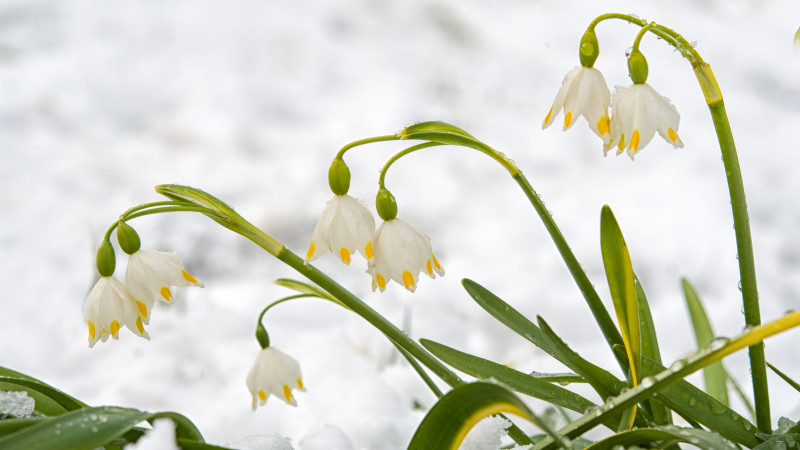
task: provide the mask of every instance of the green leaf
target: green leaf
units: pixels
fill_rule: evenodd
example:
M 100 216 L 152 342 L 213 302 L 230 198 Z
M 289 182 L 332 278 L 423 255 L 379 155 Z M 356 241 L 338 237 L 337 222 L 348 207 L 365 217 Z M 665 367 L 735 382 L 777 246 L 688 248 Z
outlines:
M 623 432 L 594 443 L 586 448 L 586 450 L 597 450 L 612 449 L 619 445 L 625 448 L 663 442 L 682 442 L 690 444 L 701 449 L 714 450 L 736 450 L 740 448 L 730 441 L 715 433 L 704 430 L 691 428 L 681 428 L 669 425 L 651 428 L 634 430 Z
M 476 302 L 480 306 L 495 318 L 506 326 L 550 355 L 555 357 L 553 352 L 543 338 L 539 328 L 510 305 L 482 286 L 475 282 L 469 279 L 463 279 L 462 284 L 467 292 Z
M 509 413 L 525 418 L 547 431 L 552 432 L 546 424 L 542 421 L 512 392 L 498 385 L 484 382 L 477 382 L 458 386 L 442 397 L 430 410 L 417 429 L 408 447 L 409 450 L 450 449 L 457 449 L 470 430 L 483 418 L 502 413 Z
M 110 407 L 97 407 L 80 409 L 54 417 L 43 419 L 38 423 L 8 435 L 0 439 L 0 448 L 7 450 L 24 450 L 32 448 L 56 448 L 76 450 L 84 449 L 89 450 L 102 446 L 133 428 L 136 424 L 146 419 L 151 414 L 135 410 Z
M 638 381 L 641 352 L 641 343 L 639 323 L 639 308 L 634 280 L 634 275 L 628 250 L 618 224 L 609 206 L 605 205 L 602 209 L 600 230 L 602 255 L 610 292 L 612 298 L 627 354 L 631 373 L 631 384 L 636 385 Z
M 595 413 L 585 415 L 559 430 L 558 435 L 562 437 L 573 438 L 578 436 L 600 424 L 610 414 L 620 412 L 643 400 L 651 397 L 689 375 L 739 350 L 759 343 L 769 337 L 800 325 L 800 311 L 793 311 L 774 321 L 748 329 L 748 331 L 732 340 L 717 340 L 709 349 L 703 350 L 673 364 L 670 368 L 650 377 L 644 377 L 639 385 L 619 394 L 616 398 L 611 398 Z M 537 450 L 556 448 L 559 443 L 549 437 L 537 443 L 533 448 Z M 741 443 L 752 447 L 758 444 L 758 440 L 753 444 Z M 666 402 L 667 398 L 663 395 L 662 399 Z
M 48 416 L 61 414 L 76 409 L 87 407 L 87 405 L 79 400 L 31 376 L 0 366 L 0 390 L 15 391 L 25 390 L 29 396 L 33 398 L 35 402 L 35 406 L 34 410 L 39 413 Z
M 638 303 L 641 338 L 642 357 L 647 357 L 661 364 L 661 358 L 659 346 L 650 308 L 644 291 L 641 284 L 635 274 L 634 275 L 637 299 Z M 664 404 L 657 399 L 653 398 L 648 401 L 651 414 L 656 424 L 661 425 L 668 425 L 672 424 L 672 416 Z
M 789 433 L 773 437 L 757 446 L 752 449 L 754 450 L 775 450 L 795 448 L 800 441 L 800 433 Z
M 769 363 L 767 363 L 767 366 L 792 387 L 800 393 L 800 383 L 798 383 L 792 379 L 787 375 L 776 368 L 776 367 Z
M 707 348 L 711 343 L 714 338 L 714 333 L 712 327 L 705 310 L 699 297 L 692 285 L 685 278 L 681 278 L 681 283 L 692 323 L 697 343 L 699 349 Z M 703 369 L 703 374 L 706 391 L 708 394 L 727 406 L 729 404 L 727 384 L 727 374 L 721 362 L 717 362 Z
M 515 391 L 582 414 L 597 407 L 594 403 L 568 390 L 511 368 L 485 359 L 459 351 L 439 343 L 421 338 L 420 343 L 434 355 L 453 367 L 471 376 L 485 380 L 495 380 Z M 619 417 L 610 419 L 603 424 L 615 431 L 619 423 Z

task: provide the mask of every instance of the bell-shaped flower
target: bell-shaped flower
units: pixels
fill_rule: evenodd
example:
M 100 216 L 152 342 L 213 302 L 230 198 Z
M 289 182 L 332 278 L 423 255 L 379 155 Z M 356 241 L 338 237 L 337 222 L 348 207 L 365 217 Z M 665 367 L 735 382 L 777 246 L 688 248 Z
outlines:
M 406 287 L 409 291 L 414 292 L 419 279 L 419 273 L 424 272 L 434 279 L 436 274 L 443 276 L 444 270 L 433 254 L 429 237 L 397 218 L 383 222 L 377 232 L 375 239 L 375 258 L 369 266 L 368 272 L 372 277 L 372 291 L 379 289 L 383 293 L 389 280 L 393 280 Z
M 169 286 L 195 286 L 204 287 L 203 283 L 187 272 L 179 258 L 174 253 L 148 250 L 140 250 L 130 254 L 126 271 L 126 284 L 141 317 L 145 324 L 149 323 L 150 313 L 156 299 L 169 303 L 173 298 Z
M 608 145 L 610 135 L 608 110 L 611 98 L 610 92 L 602 73 L 594 68 L 579 66 L 570 71 L 565 77 L 561 87 L 558 91 L 552 106 L 543 122 L 542 129 L 546 128 L 553 124 L 558 113 L 563 109 L 564 113 L 563 131 L 569 129 L 581 115 L 585 118 L 591 130 L 604 140 L 604 144 Z
M 292 406 L 296 406 L 297 402 L 291 390 L 296 388 L 301 391 L 305 391 L 302 380 L 302 376 L 299 363 L 295 359 L 272 346 L 268 346 L 262 349 L 257 356 L 254 364 L 248 374 L 246 381 L 247 386 L 252 396 L 252 409 L 256 409 L 258 404 L 263 406 L 270 395 L 274 395 Z
M 373 240 L 375 233 L 375 221 L 372 215 L 363 202 L 351 196 L 346 195 L 335 195 L 327 204 L 314 230 L 311 242 L 304 261 L 306 264 L 318 258 L 326 251 L 330 251 L 339 257 L 344 263 L 349 265 L 352 253 L 357 252 L 361 253 L 369 262 L 374 257 L 373 246 Z
M 606 154 L 611 147 L 617 146 L 617 156 L 626 150 L 632 160 L 636 153 L 651 141 L 656 132 L 677 149 L 684 146 L 677 134 L 680 116 L 677 110 L 667 97 L 659 95 L 648 83 L 642 83 L 623 88 L 618 86 L 615 90 L 612 103 L 611 134 L 611 140 L 605 149 Z
M 109 276 L 100 278 L 89 293 L 84 306 L 84 314 L 87 321 L 89 336 L 89 347 L 93 347 L 98 340 L 105 342 L 110 335 L 113 339 L 118 339 L 119 329 L 123 326 L 128 327 L 134 334 L 149 339 L 149 335 L 145 330 L 134 300 L 124 285 L 114 277 Z

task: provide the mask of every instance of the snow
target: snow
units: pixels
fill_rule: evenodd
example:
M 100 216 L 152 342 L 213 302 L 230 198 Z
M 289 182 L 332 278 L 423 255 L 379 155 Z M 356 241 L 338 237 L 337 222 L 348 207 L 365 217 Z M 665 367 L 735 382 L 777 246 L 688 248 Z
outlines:
M 357 449 L 404 448 L 434 397 L 376 329 L 329 302 L 305 299 L 277 306 L 264 318 L 272 343 L 300 361 L 307 391 L 297 396 L 298 408 L 275 401 L 253 413 L 244 380 L 259 348 L 253 336 L 257 314 L 269 302 L 291 293 L 271 281 L 298 275 L 254 245 L 198 215 L 172 213 L 132 220 L 145 248 L 176 252 L 205 289 L 174 289 L 175 303 L 154 308 L 147 342 L 124 330 L 119 339 L 87 348 L 82 304 L 95 280 L 94 253 L 106 228 L 129 206 L 160 199 L 151 188 L 160 183 L 191 184 L 217 196 L 301 256 L 330 193 L 325 175 L 339 147 L 356 139 L 392 133 L 415 121 L 442 120 L 458 125 L 514 159 L 538 191 L 602 297 L 608 302 L 599 247 L 599 212 L 604 203 L 613 208 L 650 301 L 667 365 L 695 348 L 678 278 L 688 276 L 705 302 L 718 335 L 736 336 L 743 328 L 731 212 L 714 129 L 690 66 L 652 35 L 640 45 L 650 65 L 650 84 L 679 108 L 684 149 L 674 150 L 656 137 L 632 162 L 625 156 L 603 158 L 599 140 L 581 122 L 567 132 L 540 126 L 564 75 L 577 63 L 577 43 L 589 21 L 600 13 L 632 10 L 631 2 L 570 0 L 559 2 L 449 0 L 233 1 L 102 2 L 95 0 L 3 0 L 0 9 L 0 364 L 39 378 L 92 405 L 112 405 L 186 414 L 212 444 L 235 442 L 247 436 L 282 436 L 298 444 L 331 425 Z M 433 249 L 448 274 L 433 281 L 424 276 L 413 295 L 392 284 L 384 294 L 373 293 L 360 256 L 348 267 L 326 257 L 315 264 L 408 332 L 527 371 L 562 372 L 564 368 L 492 319 L 463 292 L 459 280 L 472 277 L 531 318 L 540 314 L 571 347 L 598 365 L 616 371 L 616 364 L 541 223 L 506 172 L 478 152 L 436 147 L 403 158 L 387 173 L 386 184 L 398 200 L 399 217 L 431 237 Z M 800 278 L 800 241 L 797 237 L 800 153 L 794 140 L 800 117 L 800 58 L 793 53 L 796 1 L 649 0 L 635 3 L 635 13 L 684 33 L 711 65 L 724 94 L 741 161 L 751 218 L 763 319 L 768 320 L 797 307 Z M 637 29 L 613 20 L 597 28 L 601 51 L 597 64 L 611 86 L 628 84 L 624 57 Z M 379 168 L 401 145 L 386 143 L 351 150 L 345 157 L 352 174 L 351 194 L 373 204 Z M 790 376 L 800 377 L 795 331 L 767 342 L 767 359 Z M 796 392 L 770 373 L 773 419 L 800 415 Z M 746 357 L 742 352 L 724 362 L 748 390 Z M 117 277 L 124 273 L 125 257 L 118 251 Z
M 506 430 L 512 423 L 506 419 L 498 416 L 493 416 L 482 420 L 469 432 L 460 446 L 460 450 L 475 450 L 496 449 L 502 446 L 501 438 L 506 435 Z
M 153 428 L 145 433 L 136 443 L 127 445 L 123 448 L 126 450 L 177 450 L 176 440 L 175 425 L 172 420 L 163 418 L 153 421 Z
M 35 404 L 35 400 L 27 395 L 27 392 L 23 391 L 0 391 L 0 417 L 11 416 L 21 418 L 31 417 L 34 413 Z

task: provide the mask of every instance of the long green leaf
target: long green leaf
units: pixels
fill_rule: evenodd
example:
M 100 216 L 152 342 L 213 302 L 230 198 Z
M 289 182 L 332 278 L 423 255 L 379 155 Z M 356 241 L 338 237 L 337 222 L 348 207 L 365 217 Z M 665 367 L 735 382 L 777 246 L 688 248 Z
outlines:
M 661 356 L 655 327 L 648 301 L 643 288 L 637 277 L 634 275 L 637 299 L 639 311 L 639 316 L 641 335 L 641 341 L 642 357 L 647 357 L 661 364 Z M 646 403 L 650 405 L 650 411 L 656 424 L 661 425 L 668 425 L 672 424 L 672 417 L 665 405 L 657 399 L 653 398 Z
M 301 293 L 310 295 L 329 300 L 346 307 L 341 302 L 329 293 L 314 285 L 293 279 L 282 278 L 275 280 L 275 284 L 294 290 Z
M 798 383 L 792 379 L 787 375 L 781 371 L 771 364 L 767 362 L 767 366 L 792 387 L 800 393 L 800 383 Z
M 521 336 L 552 356 L 554 356 L 554 354 L 545 341 L 542 336 L 541 330 L 534 324 L 510 305 L 482 286 L 475 282 L 469 279 L 463 279 L 462 284 L 467 292 L 476 302 L 480 306 L 496 319 Z
M 713 329 L 702 303 L 696 291 L 686 278 L 682 278 L 681 283 L 694 331 L 697 343 L 699 349 L 707 348 L 711 343 L 714 338 L 714 334 Z M 729 403 L 726 372 L 721 362 L 717 362 L 703 369 L 703 374 L 706 391 L 708 394 L 727 406 Z
M 620 412 L 645 399 L 650 397 L 698 370 L 727 356 L 734 352 L 761 342 L 765 339 L 776 334 L 800 325 L 800 311 L 795 311 L 769 323 L 752 328 L 743 334 L 732 340 L 726 341 L 717 341 L 710 348 L 701 351 L 675 363 L 668 369 L 653 376 L 643 378 L 639 385 L 613 398 L 607 400 L 605 404 L 594 413 L 585 415 L 558 431 L 559 436 L 570 438 L 577 437 L 601 423 L 605 420 L 606 415 Z M 558 444 L 554 439 L 548 437 L 537 443 L 533 448 L 537 450 L 556 448 Z M 756 446 L 756 442 L 749 447 Z
M 604 204 L 601 213 L 600 235 L 602 255 L 610 292 L 613 302 L 627 353 L 631 375 L 631 384 L 636 385 L 638 381 L 641 351 L 641 343 L 639 323 L 639 307 L 637 299 L 634 276 L 628 249 L 618 224 L 609 206 Z
M 730 441 L 715 433 L 709 431 L 690 428 L 682 428 L 669 425 L 651 428 L 634 430 L 623 432 L 594 443 L 586 448 L 586 450 L 601 450 L 612 449 L 618 446 L 626 448 L 630 447 L 662 442 L 684 442 L 705 450 L 736 450 L 740 448 Z
M 33 448 L 54 448 L 76 450 L 84 449 L 89 450 L 102 446 L 131 429 L 138 423 L 146 419 L 151 414 L 137 410 L 109 407 L 98 407 L 94 408 L 84 408 L 50 418 L 44 419 L 39 423 L 8 435 L 0 440 L 0 448 L 7 450 L 27 450 Z
M 597 407 L 594 403 L 571 391 L 508 367 L 476 356 L 465 353 L 439 343 L 421 338 L 420 343 L 429 351 L 449 365 L 469 375 L 480 379 L 497 381 L 515 391 L 582 414 Z M 619 417 L 610 419 L 603 424 L 615 431 L 619 424 Z
M 88 405 L 44 383 L 27 378 L 0 377 L 0 390 L 22 390 L 27 392 L 29 396 L 33 398 L 35 402 L 35 411 L 47 416 L 58 415 L 73 410 L 87 407 Z
M 408 447 L 409 450 L 438 450 L 457 449 L 470 430 L 483 418 L 502 413 L 510 413 L 524 418 L 538 425 L 546 431 L 552 432 L 546 424 L 542 421 L 512 392 L 496 384 L 481 382 L 459 385 L 442 397 L 430 410 L 417 429 Z

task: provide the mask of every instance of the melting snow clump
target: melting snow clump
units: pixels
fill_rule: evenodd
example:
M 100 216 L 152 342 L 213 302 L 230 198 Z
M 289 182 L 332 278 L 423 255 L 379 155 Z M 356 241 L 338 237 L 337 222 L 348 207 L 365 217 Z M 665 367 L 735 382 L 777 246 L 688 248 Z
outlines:
M 134 444 L 130 444 L 124 447 L 125 450 L 178 450 L 176 443 L 175 425 L 171 419 L 162 418 L 158 419 L 153 422 L 153 429 L 149 431 Z
M 226 444 L 227 447 L 239 450 L 294 450 L 290 439 L 276 434 L 269 435 L 254 435 L 243 438 L 233 443 Z
M 459 450 L 478 450 L 497 449 L 502 446 L 501 438 L 506 435 L 506 430 L 512 423 L 499 416 L 492 416 L 480 421 L 467 435 L 461 445 Z
M 19 418 L 31 417 L 34 411 L 35 403 L 34 399 L 28 396 L 26 391 L 0 391 L 0 417 L 5 416 L 13 416 Z

